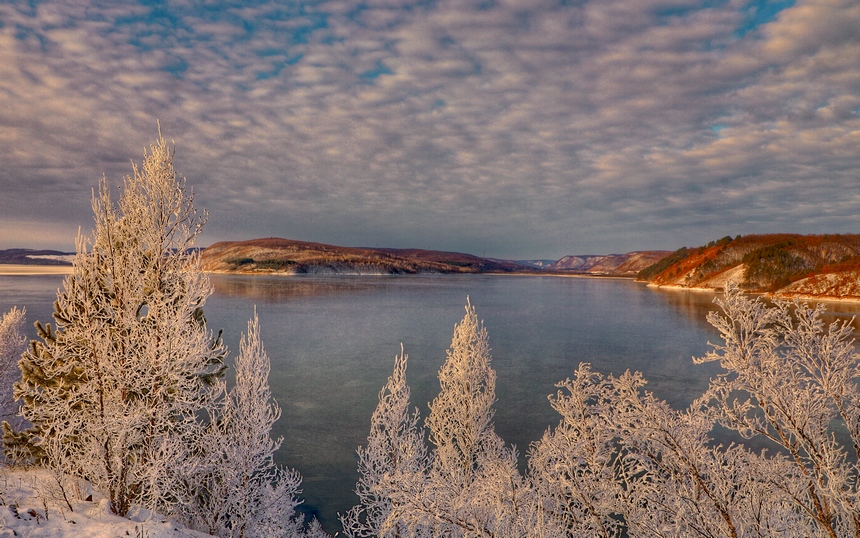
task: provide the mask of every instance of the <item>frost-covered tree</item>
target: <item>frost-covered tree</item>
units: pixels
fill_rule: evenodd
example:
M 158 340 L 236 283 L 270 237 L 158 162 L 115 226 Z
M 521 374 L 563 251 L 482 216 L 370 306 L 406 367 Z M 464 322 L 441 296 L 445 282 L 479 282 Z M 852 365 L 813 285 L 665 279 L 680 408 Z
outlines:
M 768 459 L 741 446 L 715 447 L 709 435 L 714 423 L 708 413 L 695 406 L 679 412 L 643 389 L 645 382 L 641 375 L 627 372 L 618 377 L 595 374 L 587 364 L 581 364 L 574 377 L 559 384 L 560 390 L 550 401 L 563 418 L 560 424 L 532 446 L 529 455 L 530 477 L 538 493 L 545 525 L 573 536 L 769 536 L 808 535 L 811 530 L 791 507 L 790 499 L 774 490 L 772 475 L 790 479 L 792 472 L 780 458 Z
M 849 322 L 822 323 L 822 309 L 778 301 L 774 307 L 746 297 L 731 283 L 718 303 L 724 312 L 707 318 L 720 332 L 724 342 L 698 362 L 719 361 L 727 372 L 712 380 L 706 393 L 684 410 L 675 409 L 645 390 L 645 379 L 638 373 L 602 376 L 583 363 L 572 378 L 560 383 L 550 402 L 563 419 L 528 450 L 529 473 L 523 479 L 516 470 L 514 454 L 491 429 L 494 381 L 486 333 L 468 304 L 466 318 L 457 325 L 448 358 L 439 375 L 442 389 L 426 422 L 433 447 L 426 463 L 400 473 L 394 464 L 397 448 L 415 443 L 417 415 L 409 415 L 404 358 L 400 358 L 381 396 L 366 449 L 360 450 L 362 479 L 357 491 L 363 503 L 345 518 L 349 536 L 402 536 L 729 537 L 860 536 L 860 466 L 860 356 L 856 352 Z M 713 437 L 716 424 L 734 430 L 745 438 L 773 443 L 771 450 L 754 450 L 745 444 L 718 445 Z
M 474 307 L 467 301 L 465 317 L 456 326 L 446 361 L 439 372 L 440 392 L 430 405 L 430 412 L 426 420 L 430 441 L 434 445 L 425 497 L 427 505 L 432 507 L 428 524 L 432 521 L 436 531 L 451 535 L 480 535 L 488 533 L 514 532 L 520 523 L 517 518 L 527 490 L 516 467 L 516 454 L 495 432 L 492 422 L 496 375 L 490 364 L 491 358 L 487 330 L 478 320 Z
M 558 385 L 563 389 L 550 401 L 564 419 L 532 447 L 529 455 L 530 477 L 540 499 L 542 517 L 557 520 L 561 529 L 583 536 L 858 536 L 858 452 L 860 445 L 860 358 L 855 350 L 848 321 L 825 325 L 820 318 L 823 309 L 777 301 L 775 307 L 744 296 L 734 284 L 728 285 L 724 298 L 716 300 L 724 312 L 707 317 L 720 332 L 724 342 L 698 362 L 719 361 L 727 372 L 712 380 L 706 393 L 686 410 L 677 412 L 645 390 L 641 374 L 602 377 L 582 364 L 574 377 Z M 774 443 L 771 450 L 757 452 L 743 445 L 716 446 L 710 433 L 717 423 L 746 437 Z
M 283 440 L 271 438 L 271 429 L 281 414 L 277 403 L 272 401 L 268 381 L 270 362 L 260 337 L 258 317 L 256 313 L 248 325 L 248 332 L 242 336 L 239 354 L 235 361 L 236 384 L 228 393 L 215 421 L 211 423 L 200 440 L 199 451 L 205 455 L 205 464 L 198 469 L 190 484 L 194 503 L 186 507 L 185 517 L 197 527 L 217 536 L 233 538 L 269 538 L 302 535 L 302 519 L 295 514 L 301 477 L 297 471 L 284 469 L 274 464 L 273 456 Z
M 358 449 L 360 479 L 355 490 L 360 502 L 341 518 L 345 534 L 350 537 L 396 537 L 406 533 L 406 525 L 398 519 L 403 508 L 394 504 L 392 497 L 404 498 L 403 491 L 419 487 L 424 483 L 428 464 L 423 432 L 419 425 L 419 413 L 417 409 L 410 412 L 410 390 L 406 382 L 407 357 L 401 346 L 401 353 L 395 359 L 394 371 L 379 394 L 379 403 L 371 418 L 371 429 L 366 446 Z M 409 529 L 414 533 L 420 533 L 419 529 Z
M 12 393 L 13 382 L 19 378 L 18 361 L 26 347 L 26 338 L 23 332 L 25 316 L 25 310 L 14 307 L 0 318 L 0 420 L 11 421 L 17 414 L 17 410 Z
M 860 356 L 856 352 L 850 323 L 845 320 L 825 325 L 821 318 L 823 307 L 811 308 L 807 304 L 779 302 L 774 306 L 746 297 L 731 283 L 723 299 L 717 300 L 724 314 L 710 313 L 707 320 L 720 331 L 723 342 L 699 361 L 718 361 L 727 372 L 713 380 L 701 402 L 708 403 L 718 423 L 747 437 L 770 440 L 780 451 L 770 456 L 771 461 L 781 460 L 790 469 L 783 474 L 767 474 L 777 493 L 791 500 L 795 512 L 816 528 L 815 534 L 822 536 L 860 536 L 860 402 Z
M 39 447 L 63 447 L 50 453 L 53 463 L 69 473 L 89 480 L 110 499 L 112 511 L 124 516 L 135 503 L 167 509 L 176 501 L 174 490 L 179 460 L 187 459 L 193 467 L 188 439 L 194 437 L 198 421 L 214 415 L 220 385 L 212 381 L 223 371 L 221 341 L 207 329 L 201 310 L 212 289 L 207 277 L 200 269 L 197 254 L 190 250 L 206 219 L 194 210 L 193 198 L 173 168 L 173 151 L 161 136 L 125 181 L 119 201 L 114 205 L 105 179 L 93 199 L 95 227 L 91 238 L 79 234 L 73 272 L 64 282 L 55 304 L 56 330 L 39 324 L 40 341 L 34 342 L 21 361 L 22 378 L 15 386 L 15 396 L 23 402 L 22 414 L 34 427 L 16 436 L 7 428 L 7 439 L 19 447 L 29 443 L 33 455 L 45 457 Z
M 495 373 L 490 365 L 491 358 L 486 329 L 478 321 L 474 307 L 467 302 L 465 318 L 455 327 L 451 346 L 439 374 L 441 390 L 432 403 L 426 424 L 433 447 L 425 464 L 422 434 L 417 429 L 418 416 L 408 412 L 409 392 L 405 382 L 406 357 L 402 355 L 396 360 L 394 373 L 380 395 L 380 403 L 373 417 L 368 446 L 359 451 L 362 477 L 357 490 L 362 503 L 343 518 L 349 536 L 522 536 L 534 522 L 535 505 L 531 490 L 516 468 L 516 451 L 507 447 L 495 432 L 492 423 L 492 406 L 495 400 Z

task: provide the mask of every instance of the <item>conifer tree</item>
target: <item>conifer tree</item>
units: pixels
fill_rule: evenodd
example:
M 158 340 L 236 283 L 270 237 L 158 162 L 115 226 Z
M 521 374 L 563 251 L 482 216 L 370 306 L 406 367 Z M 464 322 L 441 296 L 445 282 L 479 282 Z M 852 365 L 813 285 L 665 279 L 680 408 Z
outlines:
M 395 357 L 394 371 L 379 394 L 379 403 L 371 418 L 371 429 L 366 446 L 358 448 L 360 478 L 355 490 L 361 502 L 341 518 L 345 534 L 350 537 L 393 537 L 403 535 L 408 527 L 400 520 L 404 512 L 409 512 L 413 502 L 421 498 L 408 490 L 423 484 L 427 469 L 428 461 L 417 409 L 410 413 L 410 390 L 406 382 L 407 356 L 401 347 L 401 354 Z M 421 534 L 421 529 L 409 528 L 410 533 Z M 393 497 L 405 500 L 405 505 L 393 501 Z
M 297 471 L 282 468 L 274 464 L 273 457 L 283 439 L 271 439 L 271 428 L 281 415 L 277 402 L 272 402 L 267 378 L 270 370 L 270 362 L 260 337 L 259 322 L 255 313 L 240 343 L 240 351 L 235 363 L 236 383 L 223 400 L 216 420 L 212 421 L 199 441 L 198 452 L 205 455 L 205 464 L 199 468 L 191 483 L 193 488 L 191 498 L 197 501 L 187 507 L 185 517 L 192 525 L 216 536 L 227 538 L 271 538 L 302 535 L 303 517 L 297 517 L 295 512 L 301 477 Z
M 528 490 L 516 466 L 516 454 L 495 432 L 492 422 L 496 375 L 490 364 L 491 358 L 487 330 L 478 320 L 474 307 L 467 300 L 465 317 L 456 326 L 446 361 L 439 372 L 440 392 L 430 405 L 430 412 L 426 421 L 430 440 L 433 445 L 428 493 L 432 493 L 433 500 L 446 515 L 446 519 L 434 515 L 436 531 L 454 535 L 517 535 L 522 520 L 514 515 Z
M 491 367 L 487 331 L 478 320 L 474 307 L 467 301 L 465 317 L 456 327 L 446 361 L 439 372 L 441 391 L 431 404 L 426 424 L 433 446 L 425 464 L 421 431 L 416 428 L 417 414 L 408 414 L 408 388 L 405 383 L 406 358 L 402 355 L 396 360 L 394 373 L 380 395 L 380 403 L 373 417 L 368 446 L 359 452 L 362 477 L 356 490 L 363 503 L 344 517 L 345 529 L 350 536 L 525 536 L 536 521 L 533 492 L 517 470 L 515 452 L 495 433 L 492 420 L 495 397 L 495 372 Z
M 134 504 L 167 507 L 176 500 L 172 493 L 177 479 L 174 459 L 187 456 L 188 439 L 194 436 L 200 419 L 214 415 L 220 385 L 212 381 L 223 372 L 221 341 L 207 329 L 201 310 L 212 289 L 207 277 L 200 269 L 198 257 L 191 249 L 206 219 L 193 208 L 193 198 L 174 170 L 172 149 L 161 136 L 126 180 L 118 203 L 114 205 L 106 179 L 93 199 L 95 227 L 91 238 L 79 234 L 73 273 L 67 277 L 55 303 L 56 330 L 50 324 L 38 325 L 39 341 L 34 342 L 20 363 L 22 378 L 15 386 L 15 396 L 23 402 L 22 414 L 33 426 L 30 431 L 13 433 L 8 426 L 4 428 L 10 452 L 45 458 L 44 446 L 63 447 L 51 452 L 52 464 L 90 481 L 109 498 L 113 512 L 124 516 Z

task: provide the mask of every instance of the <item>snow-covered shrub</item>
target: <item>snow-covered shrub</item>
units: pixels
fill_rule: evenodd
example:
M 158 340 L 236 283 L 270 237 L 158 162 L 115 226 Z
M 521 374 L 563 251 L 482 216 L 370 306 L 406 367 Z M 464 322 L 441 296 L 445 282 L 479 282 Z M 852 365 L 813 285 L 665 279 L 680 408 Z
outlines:
M 19 378 L 18 361 L 26 347 L 26 338 L 23 332 L 23 327 L 25 319 L 25 310 L 14 307 L 0 318 L 0 420 L 13 421 L 17 414 L 17 410 L 12 393 L 12 384 Z

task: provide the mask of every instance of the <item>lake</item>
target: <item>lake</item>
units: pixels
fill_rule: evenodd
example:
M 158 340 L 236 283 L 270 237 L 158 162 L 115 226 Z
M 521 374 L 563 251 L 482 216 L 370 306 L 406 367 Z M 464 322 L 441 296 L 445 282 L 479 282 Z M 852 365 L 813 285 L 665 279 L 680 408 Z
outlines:
M 547 402 L 557 383 L 572 374 L 580 362 L 591 362 L 595 371 L 620 374 L 627 369 L 642 371 L 649 383 L 647 388 L 677 408 L 683 408 L 704 390 L 710 377 L 719 371 L 718 364 L 694 365 L 690 357 L 704 355 L 719 335 L 705 320 L 706 312 L 714 309 L 712 293 L 653 289 L 627 279 L 578 278 L 497 275 L 391 276 L 216 276 L 211 277 L 215 291 L 204 309 L 211 329 L 224 329 L 225 342 L 234 353 L 256 306 L 264 344 L 273 365 L 269 385 L 283 412 L 273 434 L 285 438 L 276 460 L 303 473 L 304 511 L 319 517 L 330 533 L 340 529 L 336 514 L 344 512 L 358 500 L 351 491 L 357 479 L 355 448 L 366 441 L 371 415 L 402 344 L 410 359 L 406 377 L 412 389 L 412 402 L 424 418 L 439 386 L 436 377 L 468 297 L 487 327 L 497 377 L 495 426 L 498 434 L 522 453 L 560 418 Z M 0 276 L 0 313 L 15 305 L 27 307 L 28 329 L 34 320 L 49 321 L 61 276 Z M 860 314 L 859 303 L 828 304 L 830 320 Z

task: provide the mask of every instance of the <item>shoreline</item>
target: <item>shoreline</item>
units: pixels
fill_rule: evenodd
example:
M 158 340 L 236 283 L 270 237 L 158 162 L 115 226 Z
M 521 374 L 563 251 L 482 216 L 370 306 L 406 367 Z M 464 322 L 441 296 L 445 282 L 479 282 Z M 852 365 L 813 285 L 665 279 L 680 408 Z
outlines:
M 67 275 L 73 272 L 73 265 L 64 265 L 10 264 L 0 264 L 0 276 L 25 276 L 48 275 Z
M 633 280 L 646 286 L 657 290 L 680 291 L 718 294 L 723 290 L 704 287 L 688 287 L 672 284 L 660 285 L 643 281 L 635 280 L 635 277 L 610 275 L 597 275 L 578 273 L 567 274 L 554 272 L 543 273 L 539 272 L 531 273 L 522 273 L 489 272 L 485 273 L 453 273 L 457 274 L 482 274 L 512 276 L 536 276 L 547 277 Z M 0 276 L 28 276 L 51 275 L 67 275 L 72 273 L 73 265 L 0 264 Z M 860 303 L 860 297 L 823 296 L 797 294 L 783 295 L 761 292 L 747 292 L 755 295 L 759 295 L 772 299 L 795 300 L 817 302 L 850 303 Z M 259 273 L 227 271 L 204 271 L 208 274 L 246 276 L 295 276 L 299 273 L 272 272 L 268 273 Z M 365 276 L 361 274 L 333 274 L 329 276 Z M 383 274 L 377 275 L 368 273 L 367 276 L 386 276 Z
M 745 293 L 761 296 L 771 300 L 776 299 L 790 301 L 796 300 L 804 302 L 860 303 L 860 297 L 850 297 L 823 295 L 795 294 L 781 294 L 770 292 L 753 292 L 745 291 Z M 709 293 L 718 294 L 724 291 L 720 289 L 699 287 L 688 287 L 671 284 L 660 285 L 651 283 L 646 283 L 647 287 L 672 291 L 687 291 L 699 293 Z

